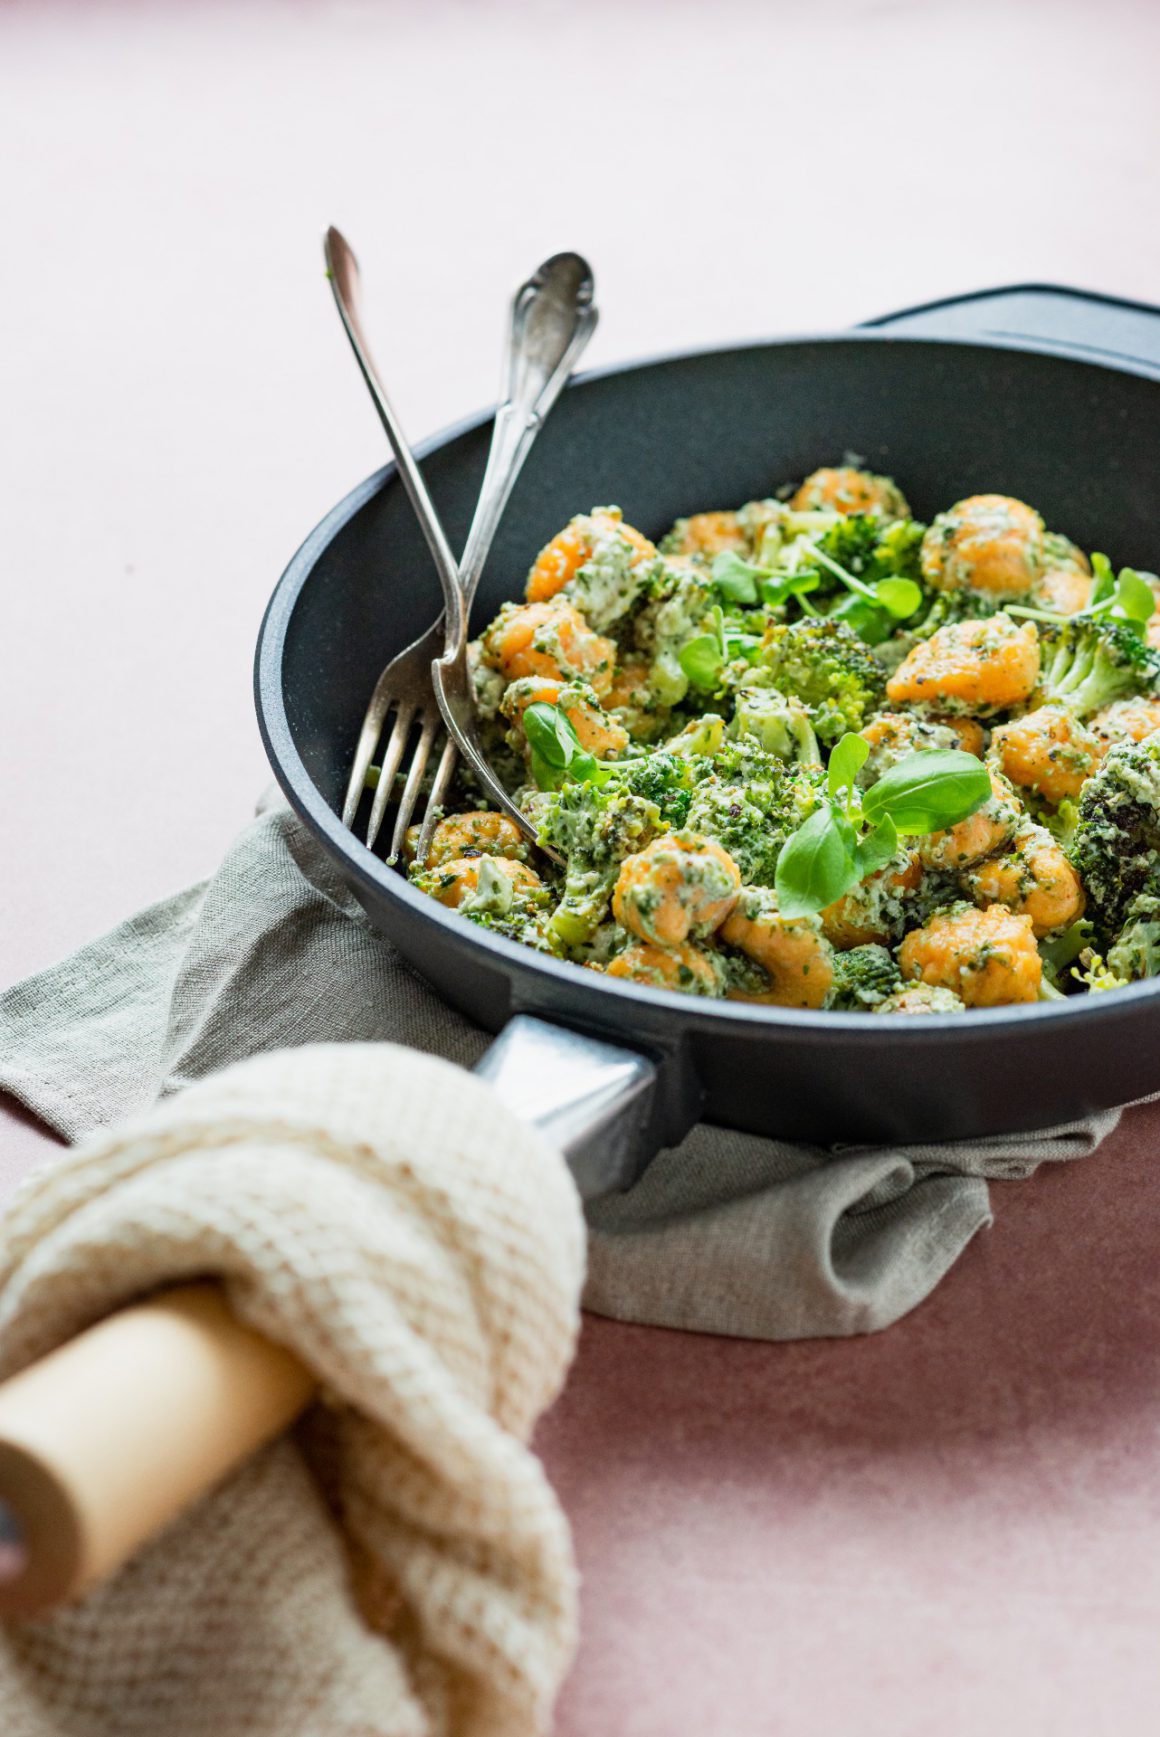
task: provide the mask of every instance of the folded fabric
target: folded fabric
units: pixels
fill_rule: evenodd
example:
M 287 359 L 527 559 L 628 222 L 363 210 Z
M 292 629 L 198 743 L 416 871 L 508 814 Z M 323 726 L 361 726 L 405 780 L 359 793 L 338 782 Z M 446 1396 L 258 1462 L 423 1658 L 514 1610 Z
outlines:
M 215 878 L 143 911 L 66 961 L 0 995 L 0 1083 L 71 1140 L 252 1053 L 307 1042 L 390 1039 L 471 1067 L 487 1048 L 488 1036 L 444 1004 L 372 928 L 326 856 L 290 810 L 275 801 L 237 838 Z M 852 1334 L 884 1328 L 923 1300 L 991 1216 L 986 1178 L 1025 1178 L 1043 1162 L 1077 1159 L 1092 1151 L 1119 1120 L 1114 1110 L 1049 1132 L 969 1143 L 829 1152 L 701 1125 L 676 1149 L 660 1154 L 634 1190 L 589 1206 L 589 1271 L 585 1307 L 624 1320 L 768 1339 Z
M 579 1201 L 561 1158 L 462 1070 L 380 1043 L 283 1051 L 230 1069 L 36 1173 L 19 1191 L 4 1222 L 0 1282 L 0 1378 L 14 1373 L 122 1302 L 170 1282 L 219 1275 L 238 1316 L 295 1352 L 319 1377 L 320 1395 L 299 1426 L 172 1525 L 94 1595 L 46 1620 L 10 1626 L 0 1634 L 0 1729 L 10 1737 L 521 1737 L 542 1731 L 575 1643 L 576 1580 L 566 1520 L 527 1441 L 537 1417 L 558 1391 L 574 1349 L 585 1237 Z

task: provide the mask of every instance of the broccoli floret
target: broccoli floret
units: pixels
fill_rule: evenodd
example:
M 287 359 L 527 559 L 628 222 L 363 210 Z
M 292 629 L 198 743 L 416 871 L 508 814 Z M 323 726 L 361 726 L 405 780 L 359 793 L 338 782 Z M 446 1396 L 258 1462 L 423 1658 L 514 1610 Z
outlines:
M 874 1013 L 880 1015 L 901 1015 L 906 1016 L 966 1012 L 965 1005 L 959 996 L 949 989 L 939 985 L 930 985 L 920 981 L 905 984 L 873 1009 Z
M 825 782 L 821 767 L 789 766 L 749 739 L 726 743 L 712 764 L 712 770 L 697 783 L 688 812 L 687 828 L 719 842 L 735 860 L 746 885 L 773 886 L 778 855 L 788 836 L 821 804 Z
M 1084 783 L 1068 856 L 1082 879 L 1088 898 L 1088 910 L 1101 940 L 1109 943 L 1122 929 L 1131 902 L 1142 893 L 1160 890 L 1160 738 L 1152 737 L 1112 748 L 1098 771 Z
M 848 626 L 835 620 L 807 618 L 790 624 L 774 624 L 767 631 L 760 658 L 774 686 L 782 693 L 799 699 L 809 707 L 817 737 L 828 746 L 848 731 L 859 731 L 884 696 L 885 673 L 872 652 Z
M 1085 948 L 1079 957 L 1079 963 L 1073 970 L 1072 976 L 1090 993 L 1101 993 L 1126 987 L 1129 980 L 1119 975 L 1111 967 L 1104 957 L 1091 948 Z
M 618 792 L 654 805 L 658 812 L 658 826 L 666 830 L 679 830 L 685 826 L 695 783 L 708 770 L 708 759 L 695 751 L 687 755 L 675 750 L 663 749 L 610 767 L 610 777 L 604 792 L 606 799 Z
M 765 750 L 782 760 L 820 767 L 823 759 L 808 709 L 798 699 L 786 697 L 776 689 L 750 688 L 738 689 L 731 732 L 736 738 L 751 737 Z
M 907 651 L 918 641 L 931 638 L 940 628 L 963 621 L 985 618 L 996 614 L 1002 605 L 987 595 L 964 588 L 951 591 L 939 591 L 931 593 L 930 605 L 920 620 L 907 623 L 892 641 L 903 643 Z
M 854 513 L 839 517 L 816 542 L 822 552 L 857 577 L 871 584 L 886 577 L 904 577 L 921 581 L 919 552 L 925 530 L 924 525 L 910 518 L 902 518 L 886 521 L 879 515 Z M 820 570 L 827 575 L 819 589 L 831 589 L 841 582 L 823 566 Z
M 1063 704 L 1081 717 L 1089 716 L 1120 698 L 1160 694 L 1160 654 L 1122 622 L 1077 618 L 1040 628 L 1041 666 L 1039 689 L 1045 701 Z
M 1124 925 L 1115 943 L 1107 950 L 1107 965 L 1117 977 L 1132 981 L 1160 975 L 1160 892 L 1145 892 L 1133 899 L 1126 912 Z
M 662 557 L 643 567 L 640 575 L 642 603 L 633 620 L 632 634 L 634 643 L 641 652 L 654 657 L 667 650 L 677 649 L 699 630 L 714 601 L 714 592 L 708 574 Z
M 880 537 L 881 521 L 867 514 L 854 513 L 844 516 L 838 516 L 825 532 L 814 540 L 817 548 L 825 555 L 859 578 L 863 578 L 871 571 Z M 816 567 L 819 580 L 818 593 L 822 595 L 843 589 L 840 579 L 824 563 L 811 560 L 811 552 L 807 551 L 801 562 L 802 567 Z
M 876 944 L 866 944 L 835 954 L 832 985 L 827 1005 L 834 1008 L 855 1011 L 873 1011 L 901 988 L 901 976 L 896 960 L 886 948 Z
M 683 758 L 716 754 L 724 739 L 726 727 L 724 719 L 716 713 L 708 712 L 686 724 L 679 733 L 665 743 L 665 753 Z
M 659 827 L 660 805 L 611 781 L 599 786 L 589 783 L 569 783 L 553 794 L 537 813 L 539 841 L 561 853 L 565 862 L 561 899 L 549 922 L 549 930 L 562 947 L 582 946 L 605 918 L 621 861 L 646 845 Z
M 1062 932 L 1039 942 L 1039 948 L 1045 981 L 1061 993 L 1073 985 L 1072 967 L 1084 951 L 1089 948 L 1093 935 L 1092 924 L 1088 918 L 1082 916 Z
M 706 772 L 710 763 L 660 751 L 611 765 L 604 783 L 570 782 L 537 803 L 535 815 L 540 842 L 555 849 L 565 860 L 561 899 L 547 926 L 552 939 L 571 950 L 585 945 L 605 918 L 622 861 L 645 847 L 657 833 L 685 826 L 697 776 Z

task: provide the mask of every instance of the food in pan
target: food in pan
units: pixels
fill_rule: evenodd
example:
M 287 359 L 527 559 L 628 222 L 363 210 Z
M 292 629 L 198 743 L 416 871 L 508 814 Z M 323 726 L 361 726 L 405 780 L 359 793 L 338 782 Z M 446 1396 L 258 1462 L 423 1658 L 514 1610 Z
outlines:
M 895 481 L 850 463 L 816 472 L 774 497 L 683 518 L 655 545 L 608 506 L 577 516 L 534 559 L 522 602 L 507 602 L 471 649 L 479 715 L 489 755 L 556 862 L 534 849 L 508 817 L 487 811 L 464 785 L 412 880 L 471 922 L 619 980 L 766 1005 L 904 1015 L 954 1012 L 1107 991 L 1160 970 L 1160 580 L 1082 552 L 1028 504 L 995 493 L 972 496 L 919 524 Z

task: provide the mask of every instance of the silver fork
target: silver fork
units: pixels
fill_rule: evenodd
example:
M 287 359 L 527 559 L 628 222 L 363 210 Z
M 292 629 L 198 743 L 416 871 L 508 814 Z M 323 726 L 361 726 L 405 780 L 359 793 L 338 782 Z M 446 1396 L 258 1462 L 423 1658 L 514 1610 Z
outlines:
M 505 368 L 505 396 L 495 418 L 487 468 L 461 566 L 457 565 L 413 455 L 400 428 L 370 354 L 361 319 L 357 260 L 342 235 L 331 227 L 325 245 L 328 273 L 343 325 L 394 452 L 401 477 L 435 562 L 444 600 L 444 616 L 386 666 L 375 685 L 360 734 L 343 807 L 343 824 L 352 826 L 370 766 L 390 714 L 394 719 L 375 790 L 365 842 L 374 847 L 413 729 L 420 733 L 405 776 L 388 859 L 399 856 L 443 717 L 431 674 L 434 660 L 465 649 L 470 605 L 501 515 L 531 445 L 597 323 L 590 269 L 576 254 L 554 255 L 518 292 L 513 302 Z M 493 800 L 532 838 L 534 830 L 513 803 L 482 754 L 474 728 L 474 709 L 469 698 L 445 718 L 449 733 L 427 802 L 417 855 L 423 861 L 455 767 L 458 741 Z

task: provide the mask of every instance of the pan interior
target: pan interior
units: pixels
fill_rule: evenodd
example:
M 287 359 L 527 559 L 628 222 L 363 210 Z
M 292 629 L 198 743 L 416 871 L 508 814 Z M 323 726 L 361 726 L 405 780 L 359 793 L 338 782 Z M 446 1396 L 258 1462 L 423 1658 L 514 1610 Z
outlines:
M 898 479 L 920 519 L 973 492 L 996 491 L 1026 499 L 1082 547 L 1106 550 L 1116 563 L 1160 566 L 1160 530 L 1155 517 L 1154 455 L 1160 442 L 1160 393 L 1153 382 L 1115 370 L 1023 351 L 903 339 L 852 337 L 713 352 L 625 369 L 585 380 L 565 393 L 534 448 L 508 509 L 477 599 L 473 625 L 477 631 L 508 598 L 517 597 L 535 552 L 575 513 L 614 503 L 644 532 L 657 537 L 682 513 L 742 504 L 849 452 Z M 439 609 L 437 580 L 402 488 L 389 477 L 321 550 L 294 602 L 282 657 L 289 732 L 311 779 L 329 806 L 337 807 L 366 698 L 385 661 L 426 627 Z M 485 423 L 453 437 L 427 455 L 423 469 L 454 546 L 461 547 L 482 478 L 489 428 Z

